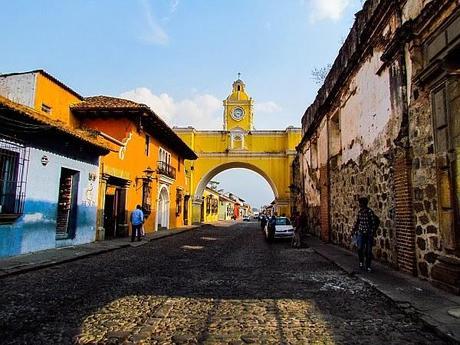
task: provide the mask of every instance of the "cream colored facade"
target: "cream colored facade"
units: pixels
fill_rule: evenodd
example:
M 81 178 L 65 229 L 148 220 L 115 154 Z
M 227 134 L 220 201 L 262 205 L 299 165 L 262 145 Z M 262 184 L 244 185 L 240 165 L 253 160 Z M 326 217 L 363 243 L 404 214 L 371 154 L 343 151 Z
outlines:
M 185 165 L 189 179 L 188 186 L 192 201 L 192 222 L 199 222 L 202 214 L 201 210 L 202 198 L 205 188 L 212 178 L 223 171 L 234 168 L 246 168 L 259 174 L 271 185 L 276 202 L 276 211 L 280 214 L 289 215 L 294 205 L 290 205 L 291 166 L 296 154 L 296 147 L 299 143 L 301 138 L 301 128 L 289 127 L 284 130 L 253 130 L 253 101 L 246 92 L 245 84 L 239 79 L 233 83 L 232 92 L 224 102 L 224 131 L 201 131 L 190 127 L 186 128 L 173 128 L 179 136 L 198 156 L 197 161 L 186 161 Z

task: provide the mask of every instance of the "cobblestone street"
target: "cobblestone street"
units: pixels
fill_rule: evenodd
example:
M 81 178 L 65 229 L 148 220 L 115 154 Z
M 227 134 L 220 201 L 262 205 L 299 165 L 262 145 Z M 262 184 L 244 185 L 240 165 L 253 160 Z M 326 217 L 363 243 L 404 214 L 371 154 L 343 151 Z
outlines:
M 155 241 L 137 248 L 127 248 L 53 267 L 0 280 L 0 343 L 13 344 L 253 344 L 441 344 L 445 343 L 370 287 L 343 272 L 310 249 L 291 249 L 289 242 L 266 243 L 256 223 L 241 223 L 231 227 L 208 226 L 179 235 Z

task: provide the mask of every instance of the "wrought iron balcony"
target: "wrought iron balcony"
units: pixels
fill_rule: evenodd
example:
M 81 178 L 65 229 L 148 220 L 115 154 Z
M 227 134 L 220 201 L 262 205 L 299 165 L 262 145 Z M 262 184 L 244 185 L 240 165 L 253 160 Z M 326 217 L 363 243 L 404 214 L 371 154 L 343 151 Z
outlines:
M 176 179 L 176 169 L 167 163 L 162 161 L 158 161 L 158 174 L 161 174 L 166 176 L 172 179 Z

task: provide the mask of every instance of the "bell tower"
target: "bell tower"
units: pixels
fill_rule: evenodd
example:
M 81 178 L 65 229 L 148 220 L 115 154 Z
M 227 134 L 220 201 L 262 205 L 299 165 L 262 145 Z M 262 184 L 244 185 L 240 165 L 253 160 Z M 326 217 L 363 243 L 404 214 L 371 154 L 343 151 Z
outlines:
M 244 83 L 240 78 L 240 73 L 238 73 L 238 79 L 233 84 L 232 93 L 223 101 L 224 109 L 224 131 L 231 131 L 235 129 L 239 129 L 245 131 L 249 131 L 253 130 L 253 100 L 246 92 L 246 87 Z

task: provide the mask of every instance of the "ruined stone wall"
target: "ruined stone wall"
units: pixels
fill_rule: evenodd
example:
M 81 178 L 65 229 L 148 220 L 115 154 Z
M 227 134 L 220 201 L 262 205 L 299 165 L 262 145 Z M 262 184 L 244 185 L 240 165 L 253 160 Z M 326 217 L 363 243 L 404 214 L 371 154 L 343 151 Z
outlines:
M 320 224 L 320 209 L 319 174 L 319 170 L 314 168 L 311 161 L 312 155 L 312 149 L 309 147 L 302 151 L 301 158 L 301 172 L 302 186 L 303 204 L 304 210 L 307 214 L 308 224 L 308 232 L 319 238 L 321 229 Z
M 330 174 L 330 196 L 331 240 L 335 243 L 351 249 L 351 234 L 358 210 L 358 198 L 363 195 L 369 198 L 369 205 L 380 219 L 381 223 L 375 238 L 374 257 L 397 267 L 397 250 L 395 228 L 395 201 L 394 172 L 395 142 L 401 127 L 401 109 L 396 105 L 400 88 L 393 75 L 395 70 L 390 66 L 382 69 L 381 51 L 375 49 L 359 67 L 354 75 L 343 89 L 348 91 L 343 92 L 339 104 L 341 104 L 340 113 L 341 152 L 329 160 Z
M 418 77 L 429 65 L 429 56 L 424 54 L 419 48 L 431 42 L 433 35 L 438 35 L 447 21 L 459 11 L 459 3 L 440 0 L 434 0 L 420 12 L 421 17 L 416 25 L 423 27 L 417 38 L 417 44 L 410 45 L 409 56 L 410 54 L 409 67 L 411 73 L 410 77 L 414 82 L 409 101 L 409 137 L 411 150 L 412 168 L 413 205 L 415 225 L 417 274 L 421 277 L 429 279 L 436 279 L 432 273 L 439 257 L 444 256 L 456 257 L 446 250 L 439 218 L 440 202 L 440 191 L 436 167 L 436 155 L 432 97 L 431 92 L 436 84 L 425 83 L 417 84 Z M 450 28 L 450 40 L 453 39 L 455 30 Z M 438 71 L 434 78 L 440 78 L 443 72 Z M 444 232 L 449 232 L 448 226 L 445 226 Z M 425 24 L 429 21 L 429 25 Z
M 437 210 L 438 198 L 437 191 L 436 164 L 434 150 L 434 140 L 432 127 L 430 94 L 426 92 L 419 95 L 417 99 L 412 102 L 410 113 L 411 120 L 409 129 L 412 152 L 412 172 L 413 204 L 416 227 L 416 255 L 418 274 L 423 277 L 429 278 L 431 267 L 435 261 L 437 256 L 441 251 L 441 246 L 440 235 L 438 227 L 438 215 Z
M 396 252 L 394 226 L 394 172 L 392 164 L 392 150 L 383 154 L 373 155 L 367 152 L 362 153 L 358 162 L 352 161 L 340 166 L 331 167 L 331 205 L 331 229 L 333 242 L 352 250 L 351 243 L 351 234 L 358 210 L 357 196 L 369 196 L 369 205 L 380 219 L 381 223 L 375 238 L 374 257 L 382 261 L 395 265 L 397 261 Z

